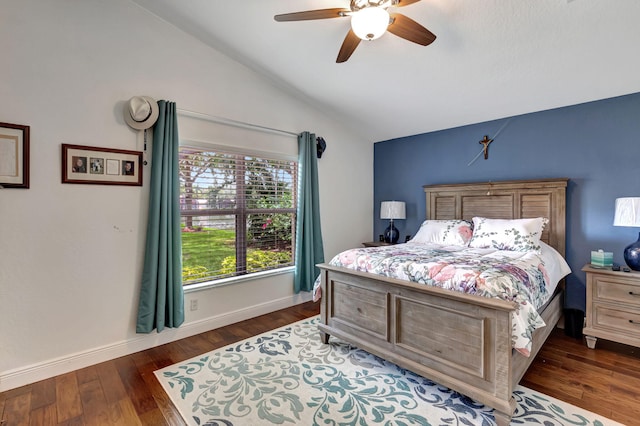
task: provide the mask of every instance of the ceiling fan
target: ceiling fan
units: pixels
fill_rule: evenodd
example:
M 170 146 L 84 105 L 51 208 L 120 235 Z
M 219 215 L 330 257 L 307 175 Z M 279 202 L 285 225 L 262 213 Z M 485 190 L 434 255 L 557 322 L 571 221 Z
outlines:
M 275 15 L 274 19 L 279 22 L 323 19 L 344 17 L 351 16 L 351 27 L 344 40 L 335 62 L 340 63 L 347 61 L 362 40 L 374 40 L 380 37 L 387 31 L 399 37 L 424 46 L 431 44 L 437 38 L 434 34 L 421 25 L 409 18 L 399 13 L 390 13 L 386 10 L 391 7 L 402 7 L 415 3 L 421 0 L 350 0 L 350 8 L 336 8 L 313 10 Z

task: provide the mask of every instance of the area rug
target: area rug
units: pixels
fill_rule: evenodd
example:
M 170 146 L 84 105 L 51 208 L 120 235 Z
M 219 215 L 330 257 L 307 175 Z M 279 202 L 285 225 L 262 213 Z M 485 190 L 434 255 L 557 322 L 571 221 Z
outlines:
M 399 426 L 426 425 L 495 425 L 493 410 L 458 393 L 332 337 L 328 346 L 322 343 L 316 326 L 320 317 L 313 317 L 156 371 L 156 376 L 187 424 L 200 426 L 263 425 L 395 425 Z M 615 422 L 519 385 L 513 394 L 518 404 L 511 424 L 532 425 L 620 425 Z

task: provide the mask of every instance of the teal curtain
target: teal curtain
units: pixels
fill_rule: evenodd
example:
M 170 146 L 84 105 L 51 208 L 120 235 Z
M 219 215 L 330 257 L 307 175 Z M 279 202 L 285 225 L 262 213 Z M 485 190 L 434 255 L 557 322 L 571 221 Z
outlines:
M 178 327 L 184 322 L 184 293 L 182 283 L 181 237 L 179 199 L 178 154 L 179 141 L 175 103 L 161 100 L 157 102 L 159 107 L 159 116 L 153 131 L 149 205 L 146 246 L 136 329 L 137 333 L 148 333 L 156 328 L 158 333 L 166 327 Z
M 298 137 L 299 161 L 300 173 L 299 178 L 296 235 L 295 272 L 294 287 L 295 293 L 312 290 L 314 282 L 320 271 L 315 265 L 324 262 L 324 257 L 320 218 L 316 139 L 315 133 L 303 132 Z

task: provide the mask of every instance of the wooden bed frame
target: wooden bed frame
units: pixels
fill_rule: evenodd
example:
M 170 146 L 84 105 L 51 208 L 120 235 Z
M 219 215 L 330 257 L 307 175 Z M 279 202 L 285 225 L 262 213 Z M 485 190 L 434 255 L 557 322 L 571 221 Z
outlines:
M 560 318 L 562 310 L 562 291 L 558 292 L 541 314 L 547 326 L 534 331 L 531 357 L 526 357 L 511 348 L 511 313 L 514 307 L 512 302 L 480 297 L 324 264 L 320 264 L 322 290 L 320 331 L 323 342 L 328 343 L 329 337 L 334 336 L 459 392 L 494 409 L 497 425 L 508 425 L 516 405 L 512 393 L 540 348 Z M 470 219 L 475 216 L 508 219 L 539 217 L 550 218 L 541 239 L 565 256 L 566 179 L 539 180 L 437 185 L 425 185 L 427 219 Z

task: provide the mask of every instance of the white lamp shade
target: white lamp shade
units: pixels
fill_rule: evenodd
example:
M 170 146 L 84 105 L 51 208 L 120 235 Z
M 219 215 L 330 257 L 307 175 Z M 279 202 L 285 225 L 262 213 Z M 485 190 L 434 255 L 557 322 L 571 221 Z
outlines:
M 380 7 L 367 7 L 354 13 L 351 18 L 351 24 L 353 32 L 362 40 L 373 40 L 378 38 L 385 33 L 389 24 L 390 17 L 388 12 L 384 9 Z
M 385 201 L 381 203 L 380 218 L 383 219 L 406 219 L 405 208 L 405 202 L 397 201 Z
M 640 227 L 640 197 L 625 197 L 625 198 L 616 198 L 615 209 L 614 226 Z

